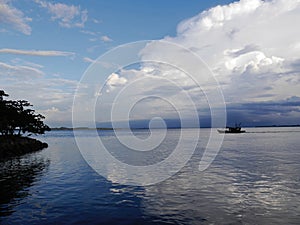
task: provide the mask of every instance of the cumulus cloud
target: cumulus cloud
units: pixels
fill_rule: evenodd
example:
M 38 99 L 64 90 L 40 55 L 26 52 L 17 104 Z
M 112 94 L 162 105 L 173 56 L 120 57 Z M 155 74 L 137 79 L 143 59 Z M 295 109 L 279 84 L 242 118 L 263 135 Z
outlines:
M 292 90 L 300 87 L 300 83 L 289 84 L 290 88 L 285 89 L 284 91 L 280 90 L 283 86 L 287 86 L 286 79 L 294 79 L 299 76 L 299 69 L 292 68 L 292 63 L 300 59 L 299 52 L 295 49 L 299 44 L 300 31 L 295 26 L 295 21 L 300 20 L 300 1 L 288 0 L 285 1 L 281 0 L 263 1 L 259 0 L 241 0 L 241 1 L 222 6 L 218 6 L 203 12 L 190 19 L 184 21 L 179 24 L 176 37 L 166 37 L 165 40 L 178 44 L 190 49 L 199 55 L 208 65 L 212 69 L 222 86 L 227 101 L 249 101 L 253 100 L 258 101 L 257 95 L 272 94 L 272 98 L 282 99 L 293 95 Z M 243 89 L 248 89 L 246 93 Z
M 33 20 L 31 18 L 24 16 L 23 12 L 18 9 L 14 8 L 9 2 L 8 0 L 0 0 L 0 23 L 10 26 L 16 30 L 24 34 L 29 35 L 31 34 L 31 28 L 28 24 L 28 22 L 30 22 Z
M 72 52 L 56 51 L 51 51 L 53 50 L 48 51 L 34 50 L 26 50 L 14 49 L 2 48 L 4 49 L 0 49 L 0 54 L 11 54 L 22 55 L 39 56 L 73 56 L 76 54 Z
M 300 30 L 295 26 L 300 19 L 300 0 L 272 0 L 268 1 L 256 0 L 242 0 L 227 5 L 214 7 L 180 23 L 175 37 L 165 37 L 163 40 L 177 44 L 189 49 L 201 57 L 206 64 L 210 67 L 219 82 L 229 109 L 231 105 L 237 105 L 242 108 L 254 106 L 249 103 L 279 102 L 285 101 L 291 97 L 300 95 L 300 66 L 299 45 Z M 184 90 L 189 91 L 190 95 L 196 99 L 197 92 L 193 84 L 184 73 L 170 68 L 165 68 L 161 65 L 157 67 L 142 66 L 135 72 L 135 76 L 145 76 L 150 71 L 157 76 L 169 78 L 179 83 Z M 158 60 L 161 55 L 167 56 L 171 59 L 192 68 L 191 62 L 186 62 L 179 52 L 161 52 L 161 49 L 155 47 L 155 41 L 145 47 L 141 53 L 141 57 L 146 60 L 149 55 L 153 56 L 157 55 Z M 163 86 L 159 88 L 160 83 L 150 82 L 134 89 L 136 93 L 145 93 L 149 95 L 160 89 L 166 95 L 173 91 Z M 118 77 L 126 77 L 128 86 L 133 78 L 127 77 L 123 70 Z M 294 111 L 293 116 L 298 112 L 286 104 L 286 110 Z M 149 110 L 145 108 L 146 113 Z
M 52 3 L 44 1 L 39 0 L 35 0 L 41 7 L 46 8 L 51 15 L 51 19 L 54 21 L 58 21 L 60 26 L 69 28 L 74 27 L 84 27 L 86 20 L 87 22 L 88 16 L 88 11 L 86 10 L 81 10 L 80 6 L 69 5 L 61 3 Z
M 108 78 L 106 82 L 107 88 L 107 90 L 105 91 L 109 92 L 113 90 L 117 87 L 119 87 L 125 85 L 127 83 L 127 79 L 125 77 L 121 77 L 116 73 L 112 73 Z
M 255 12 L 261 5 L 263 1 L 257 0 L 242 0 L 239 2 L 233 3 L 229 5 L 221 6 L 217 6 L 207 11 L 205 11 L 198 15 L 179 24 L 178 29 L 178 33 L 186 34 L 186 32 L 196 29 L 200 31 L 206 31 L 215 28 L 219 28 L 225 25 L 229 21 L 231 21 L 239 17 L 243 17 L 245 14 L 249 14 Z

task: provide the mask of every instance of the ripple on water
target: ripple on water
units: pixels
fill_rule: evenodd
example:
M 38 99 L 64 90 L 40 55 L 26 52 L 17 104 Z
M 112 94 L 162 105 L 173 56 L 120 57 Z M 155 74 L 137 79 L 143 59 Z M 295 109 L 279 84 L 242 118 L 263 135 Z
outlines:
M 286 224 L 297 224 L 300 220 L 300 164 L 298 132 L 281 132 L 271 133 L 261 128 L 258 133 L 250 129 L 253 133 L 226 136 L 222 149 L 209 169 L 204 172 L 198 172 L 198 167 L 205 145 L 205 140 L 201 139 L 196 150 L 195 154 L 187 166 L 174 176 L 159 184 L 145 187 L 138 187 L 119 185 L 100 176 L 86 164 L 76 146 L 72 132 L 68 131 L 51 132 L 43 138 L 49 143 L 49 148 L 37 153 L 27 155 L 16 159 L 1 163 L 0 182 L 1 189 L 0 204 L 0 218 L 2 224 L 132 224 Z M 168 137 L 168 141 L 161 146 L 161 151 L 167 154 L 171 147 L 171 143 L 176 143 L 177 133 L 173 130 Z M 116 139 L 111 131 L 101 133 L 110 147 L 116 146 Z M 145 138 L 148 134 L 138 130 L 135 134 Z M 91 137 L 89 131 L 84 131 L 82 137 Z M 203 138 L 208 136 L 208 131 L 202 131 Z M 111 149 L 118 154 L 123 154 L 119 149 Z M 155 153 L 150 156 L 155 158 Z

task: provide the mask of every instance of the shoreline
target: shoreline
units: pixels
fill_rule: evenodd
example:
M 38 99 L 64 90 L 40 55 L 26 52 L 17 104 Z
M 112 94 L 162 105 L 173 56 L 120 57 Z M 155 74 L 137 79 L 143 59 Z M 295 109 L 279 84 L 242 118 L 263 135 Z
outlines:
M 32 138 L 19 136 L 0 136 L 0 161 L 5 160 L 10 158 L 24 155 L 28 153 L 36 152 L 48 147 L 48 144 Z
M 51 131 L 64 131 L 83 130 L 97 130 L 104 131 L 123 130 L 150 130 L 150 128 L 144 127 L 136 128 L 138 127 L 126 128 L 107 128 L 99 127 L 95 128 L 85 127 L 74 127 L 76 128 L 68 127 L 62 127 L 58 128 L 54 127 L 55 128 L 51 128 Z M 264 125 L 260 126 L 243 126 L 243 128 L 289 128 L 300 127 L 300 125 Z M 217 129 L 220 127 L 169 127 L 165 128 L 151 128 L 154 129 L 166 129 L 170 130 L 175 129 Z

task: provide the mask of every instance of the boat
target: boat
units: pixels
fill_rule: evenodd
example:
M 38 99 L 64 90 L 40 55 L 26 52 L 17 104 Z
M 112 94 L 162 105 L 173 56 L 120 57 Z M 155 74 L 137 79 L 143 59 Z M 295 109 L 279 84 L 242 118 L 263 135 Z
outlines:
M 226 130 L 219 130 L 218 128 L 218 132 L 221 133 L 244 133 L 247 131 L 243 130 L 242 131 L 241 124 L 237 125 L 237 124 L 233 127 L 226 127 Z

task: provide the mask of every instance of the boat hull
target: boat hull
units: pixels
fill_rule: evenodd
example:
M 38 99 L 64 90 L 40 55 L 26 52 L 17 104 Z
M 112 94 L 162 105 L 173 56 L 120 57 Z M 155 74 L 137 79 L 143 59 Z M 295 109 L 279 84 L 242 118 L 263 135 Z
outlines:
M 222 130 L 218 130 L 219 133 L 227 133 L 232 134 L 245 133 L 246 131 L 245 130 L 235 131 Z

